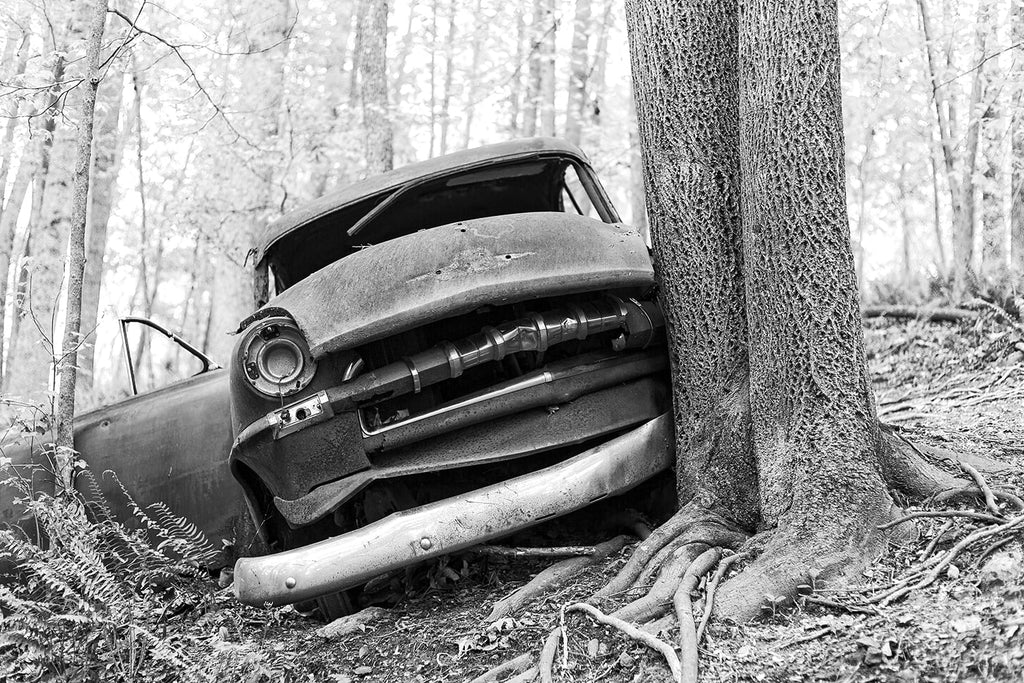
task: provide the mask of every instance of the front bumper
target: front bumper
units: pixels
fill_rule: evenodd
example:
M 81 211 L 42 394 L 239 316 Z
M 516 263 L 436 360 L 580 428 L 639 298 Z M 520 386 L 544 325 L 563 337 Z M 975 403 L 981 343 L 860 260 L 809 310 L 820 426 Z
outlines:
M 346 534 L 292 550 L 261 557 L 239 559 L 235 564 L 234 591 L 242 602 L 253 605 L 294 603 L 358 585 L 389 571 L 476 545 L 579 509 L 604 498 L 627 491 L 672 465 L 674 455 L 672 417 L 665 413 L 638 428 L 555 465 L 458 496 L 394 514 Z

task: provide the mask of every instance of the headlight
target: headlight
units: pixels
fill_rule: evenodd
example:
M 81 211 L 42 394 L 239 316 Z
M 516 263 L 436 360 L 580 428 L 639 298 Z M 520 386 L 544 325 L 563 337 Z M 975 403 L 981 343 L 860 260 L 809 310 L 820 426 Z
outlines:
M 292 395 L 308 385 L 316 372 L 316 362 L 310 355 L 307 343 L 299 329 L 291 319 L 281 316 L 264 318 L 247 330 L 240 348 L 240 360 L 245 378 L 253 389 L 264 396 L 275 397 Z

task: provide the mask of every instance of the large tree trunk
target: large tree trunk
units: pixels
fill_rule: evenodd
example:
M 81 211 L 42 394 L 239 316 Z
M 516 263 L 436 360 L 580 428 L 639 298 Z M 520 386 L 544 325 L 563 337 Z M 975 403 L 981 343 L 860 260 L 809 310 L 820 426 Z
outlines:
M 72 179 L 72 200 L 67 268 L 68 277 L 66 313 L 62 349 L 57 366 L 59 381 L 56 411 L 56 454 L 60 483 L 67 492 L 73 489 L 75 391 L 77 374 L 77 353 L 80 342 L 82 295 L 86 254 L 85 245 L 95 106 L 98 86 L 101 78 L 100 55 L 108 0 L 93 0 L 85 17 L 88 21 L 84 81 L 79 87 L 82 88 L 74 171 Z
M 122 153 L 128 133 L 127 127 L 119 128 L 124 85 L 124 72 L 114 72 L 100 86 L 98 94 L 98 122 L 94 152 L 90 207 L 87 237 L 87 258 L 83 283 L 81 331 L 85 342 L 79 351 L 79 371 L 78 384 L 81 390 L 91 390 L 94 381 L 95 333 L 98 325 L 100 296 L 105 263 L 108 222 L 113 206 Z
M 681 504 L 691 500 L 752 528 L 757 522 L 757 480 L 751 452 L 747 388 L 747 333 L 743 291 L 739 191 L 737 36 L 737 1 L 714 0 L 666 5 L 655 0 L 632 0 L 627 3 L 628 30 L 649 217 L 655 262 L 669 334 L 677 441 L 677 488 Z
M 386 46 L 388 7 L 388 0 L 367 0 L 368 4 L 361 32 L 361 56 L 359 65 L 364 126 L 367 134 L 366 147 L 367 172 L 372 175 L 391 170 L 393 165 L 393 135 L 388 104 Z
M 755 535 L 744 548 L 754 559 L 719 589 L 715 611 L 736 620 L 759 616 L 766 596 L 792 596 L 811 573 L 821 582 L 853 576 L 883 548 L 888 535 L 877 527 L 896 512 L 889 487 L 917 494 L 933 492 L 956 481 L 882 435 L 867 375 L 858 294 L 845 199 L 837 0 L 748 0 L 706 0 L 669 4 L 655 0 L 629 0 L 627 14 L 649 212 L 662 307 L 667 317 L 677 435 L 677 485 L 681 510 L 639 548 L 607 591 L 640 574 L 635 558 L 649 571 L 676 572 L 686 554 L 664 555 L 688 543 L 735 546 L 738 529 Z M 649 613 L 642 599 L 615 612 L 619 616 Z

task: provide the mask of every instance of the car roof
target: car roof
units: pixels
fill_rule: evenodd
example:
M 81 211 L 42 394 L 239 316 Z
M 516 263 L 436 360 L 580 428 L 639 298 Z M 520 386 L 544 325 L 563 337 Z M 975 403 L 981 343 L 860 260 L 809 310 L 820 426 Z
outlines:
M 281 238 L 333 212 L 365 198 L 396 189 L 412 181 L 439 176 L 494 162 L 516 161 L 547 154 L 569 158 L 584 164 L 589 163 L 585 154 L 576 146 L 561 139 L 536 137 L 508 141 L 460 151 L 414 163 L 344 186 L 289 212 L 266 226 L 256 240 L 256 263 L 262 261 L 269 249 Z

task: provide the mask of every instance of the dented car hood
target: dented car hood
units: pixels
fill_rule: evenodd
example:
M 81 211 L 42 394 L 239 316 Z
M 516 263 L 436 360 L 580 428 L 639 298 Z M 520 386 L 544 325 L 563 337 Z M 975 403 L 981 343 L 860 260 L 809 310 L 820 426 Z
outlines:
M 305 334 L 314 358 L 343 349 L 350 349 L 437 320 L 462 314 L 488 304 L 506 304 L 540 297 L 606 289 L 653 286 L 653 269 L 646 245 L 637 230 L 565 213 L 530 213 L 476 219 L 433 228 L 365 248 L 314 273 L 270 301 L 266 306 L 288 311 Z

